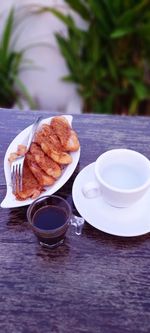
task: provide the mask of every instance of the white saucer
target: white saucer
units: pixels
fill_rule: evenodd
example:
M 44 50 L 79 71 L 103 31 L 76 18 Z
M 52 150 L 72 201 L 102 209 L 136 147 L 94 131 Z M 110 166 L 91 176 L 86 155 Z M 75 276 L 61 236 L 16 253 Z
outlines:
M 104 232 L 114 235 L 119 236 L 130 237 L 142 235 L 150 232 L 150 189 L 142 199 L 130 207 L 126 208 L 116 208 L 109 205 L 105 202 L 101 196 L 94 198 L 87 198 L 83 195 L 82 190 L 84 184 L 90 181 L 95 181 L 94 168 L 94 162 L 83 169 L 77 176 L 74 182 L 72 192 L 73 200 L 76 208 L 81 216 L 90 224 L 94 227 Z

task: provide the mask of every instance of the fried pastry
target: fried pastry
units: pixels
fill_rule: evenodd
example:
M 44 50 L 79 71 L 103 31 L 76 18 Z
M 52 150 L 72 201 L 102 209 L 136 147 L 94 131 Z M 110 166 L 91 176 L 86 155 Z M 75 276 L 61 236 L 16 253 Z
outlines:
M 10 153 L 8 160 L 10 164 L 11 165 L 13 161 L 14 161 L 18 158 L 18 154 L 13 152 L 14 153 Z
M 70 153 L 79 149 L 80 144 L 76 133 L 71 127 L 65 117 L 62 116 L 52 117 L 50 124 L 43 124 L 39 130 L 35 133 L 34 140 L 32 143 L 28 152 L 26 146 L 22 145 L 23 144 L 18 145 L 17 151 L 10 154 L 9 159 L 10 164 L 19 156 L 25 155 L 25 160 L 23 170 L 23 188 L 21 192 L 14 193 L 14 194 L 18 200 L 25 200 L 28 198 L 34 199 L 39 196 L 41 192 L 45 190 L 44 187 L 53 185 L 56 180 L 61 176 L 63 167 L 71 163 L 72 161 L 72 157 Z
M 61 144 L 57 137 L 52 130 L 49 125 L 43 125 L 40 131 L 37 132 L 35 136 L 35 142 L 40 145 L 45 154 L 46 154 L 53 160 L 59 164 L 70 164 L 72 161 L 72 157 L 67 152 L 63 151 Z
M 23 186 L 22 191 L 15 193 L 14 193 L 17 199 L 20 200 L 25 200 L 29 198 L 35 199 L 35 198 L 39 196 L 42 191 L 44 190 L 43 186 L 40 185 L 37 180 L 33 175 L 33 174 L 30 170 L 28 166 L 26 161 L 24 162 L 23 175 Z
M 25 155 L 27 151 L 27 147 L 25 145 L 21 144 L 19 146 L 18 144 L 17 153 L 19 156 L 24 156 Z
M 53 118 L 52 119 L 50 126 L 59 139 L 64 150 L 67 151 L 74 151 L 78 150 L 80 145 L 79 142 L 76 132 L 73 130 L 72 129 L 66 118 L 62 116 L 58 116 Z
M 38 165 L 35 161 L 34 156 L 30 153 L 28 152 L 26 156 L 26 160 L 29 167 L 29 168 L 38 182 L 41 186 L 50 186 L 54 183 L 55 179 L 52 177 L 47 175 Z
M 66 143 L 64 147 L 67 150 L 65 151 L 73 152 L 78 150 L 80 146 L 79 141 L 77 135 L 75 131 L 71 129 L 70 134 L 70 136 Z
M 30 148 L 30 152 L 34 157 L 35 161 L 38 165 L 47 175 L 51 176 L 56 179 L 60 177 L 61 173 L 61 168 L 59 164 L 54 161 L 44 153 L 39 145 L 34 142 L 35 143 L 32 143 Z
M 14 161 L 20 156 L 24 156 L 27 151 L 27 150 L 26 146 L 21 144 L 22 145 L 18 145 L 17 150 L 16 152 L 11 153 L 8 159 L 8 160 L 10 164 Z

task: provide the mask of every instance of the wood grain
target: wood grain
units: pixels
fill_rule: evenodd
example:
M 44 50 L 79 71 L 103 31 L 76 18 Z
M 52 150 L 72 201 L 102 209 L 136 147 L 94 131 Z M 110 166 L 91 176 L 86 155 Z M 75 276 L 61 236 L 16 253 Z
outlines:
M 150 333 L 150 238 L 149 234 L 140 237 L 130 238 L 124 238 L 111 236 L 97 230 L 87 223 L 84 227 L 82 236 L 75 236 L 73 228 L 69 229 L 64 245 L 51 251 L 45 250 L 40 247 L 28 224 L 26 217 L 27 206 L 17 209 L 0 209 L 0 332 L 16 333 L 85 333 Z M 73 203 L 71 194 L 73 181 L 78 173 L 82 168 L 95 160 L 104 151 L 113 148 L 130 148 L 141 152 L 150 158 L 150 118 L 112 116 L 98 115 L 82 115 L 73 117 L 73 126 L 77 131 L 81 145 L 81 156 L 78 166 L 70 179 L 57 193 L 68 200 L 72 207 L 73 212 L 77 214 Z M 19 132 L 32 123 L 37 114 L 41 113 L 45 119 L 54 113 L 46 112 L 21 112 L 13 110 L 0 110 L 0 200 L 2 201 L 6 191 L 3 170 L 3 161 L 6 149 L 10 142 Z

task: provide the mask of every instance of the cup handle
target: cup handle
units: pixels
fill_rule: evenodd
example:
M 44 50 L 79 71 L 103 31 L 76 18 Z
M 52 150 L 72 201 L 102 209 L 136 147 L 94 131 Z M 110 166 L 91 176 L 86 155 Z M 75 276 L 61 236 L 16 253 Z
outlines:
M 83 186 L 82 191 L 83 195 L 87 198 L 93 198 L 101 195 L 101 191 L 100 186 L 97 182 L 93 181 L 87 183 Z
M 84 218 L 73 215 L 72 216 L 70 220 L 70 224 L 74 226 L 75 228 L 75 234 L 77 235 L 81 235 L 82 233 L 82 229 L 85 221 Z

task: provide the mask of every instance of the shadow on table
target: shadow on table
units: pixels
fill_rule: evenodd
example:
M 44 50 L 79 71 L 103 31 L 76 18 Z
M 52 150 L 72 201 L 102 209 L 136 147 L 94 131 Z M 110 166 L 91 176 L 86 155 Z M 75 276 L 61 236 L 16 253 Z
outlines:
M 85 223 L 85 226 L 83 232 L 85 236 L 91 240 L 95 240 L 96 244 L 98 244 L 99 243 L 104 245 L 105 246 L 110 246 L 117 249 L 125 249 L 134 248 L 145 243 L 145 242 L 150 240 L 150 233 L 145 234 L 145 235 L 133 237 L 129 237 L 113 236 L 98 230 L 87 223 Z

